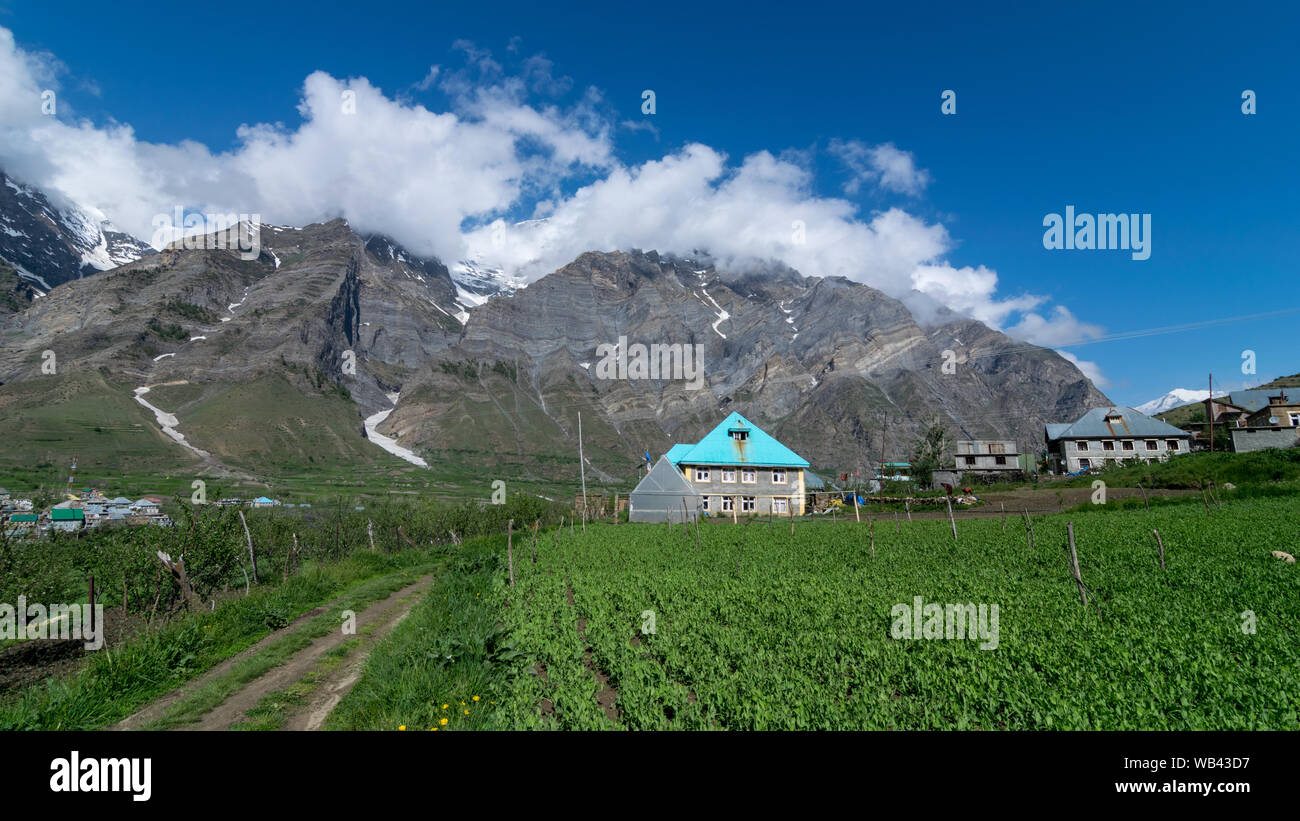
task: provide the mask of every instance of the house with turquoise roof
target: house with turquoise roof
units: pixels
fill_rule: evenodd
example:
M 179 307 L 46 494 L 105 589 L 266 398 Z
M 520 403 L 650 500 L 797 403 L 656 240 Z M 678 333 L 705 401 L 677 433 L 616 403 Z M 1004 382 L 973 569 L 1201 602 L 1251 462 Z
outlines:
M 810 463 L 738 413 L 732 413 L 696 444 L 675 444 L 664 457 L 675 466 L 700 496 L 702 509 L 714 516 L 789 514 L 802 515 L 804 511 L 805 475 Z

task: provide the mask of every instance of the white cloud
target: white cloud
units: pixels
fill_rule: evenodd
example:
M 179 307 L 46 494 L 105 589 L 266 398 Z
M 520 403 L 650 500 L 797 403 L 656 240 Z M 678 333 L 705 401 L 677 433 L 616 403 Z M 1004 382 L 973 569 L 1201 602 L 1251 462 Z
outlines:
M 913 196 L 919 196 L 931 180 L 929 172 L 918 168 L 913 153 L 898 148 L 892 143 L 870 146 L 858 140 L 845 141 L 836 139 L 829 144 L 829 151 L 840 159 L 852 175 L 844 185 L 845 194 L 857 195 L 863 183 L 873 183 L 883 189 Z
M 946 260 L 954 244 L 946 228 L 896 207 L 865 214 L 847 199 L 816 194 L 812 157 L 807 151 L 757 152 L 736 160 L 707 145 L 693 143 L 636 166 L 618 161 L 613 140 L 616 129 L 643 127 L 619 118 L 595 88 L 582 89 L 569 104 L 533 102 L 536 97 L 560 99 L 572 86 L 543 55 L 524 59 L 520 75 L 510 76 L 489 52 L 464 41 L 454 44 L 467 63 L 456 71 L 434 65 L 414 89 L 441 91 L 451 103 L 447 112 L 387 94 L 364 78 L 340 79 L 319 71 L 304 79 L 296 127 L 264 123 L 239 125 L 235 149 L 219 154 L 194 141 L 164 144 L 139 140 L 130 125 L 95 123 L 40 115 L 40 93 L 67 71 L 52 55 L 26 52 L 0 27 L 0 166 L 57 198 L 107 213 L 121 229 L 151 239 L 153 217 L 182 208 L 212 212 L 260 214 L 269 223 L 298 225 L 343 216 L 359 231 L 385 233 L 417 253 L 451 262 L 469 257 L 532 281 L 568 263 L 584 251 L 640 248 L 672 253 L 707 252 L 721 266 L 741 270 L 779 260 L 806 275 L 847 277 L 905 299 L 933 320 L 942 306 L 990 325 L 1031 342 L 1055 347 L 1102 333 L 1059 305 L 1046 312 L 1041 295 L 998 296 L 998 273 L 985 266 L 954 266 Z M 834 141 L 830 147 L 853 174 L 846 191 L 868 182 L 888 191 L 919 195 L 931 179 L 910 153 L 893 146 Z M 354 114 L 342 103 L 345 91 L 354 95 Z
M 1068 351 L 1057 349 L 1056 352 L 1068 361 L 1075 365 L 1096 387 L 1103 390 L 1109 387 L 1111 383 L 1104 375 L 1096 362 L 1083 360 Z
M 1050 317 L 1046 318 L 1038 313 L 1025 313 L 1017 324 L 1006 329 L 1006 333 L 1014 337 L 1049 347 L 1075 344 L 1100 337 L 1105 330 L 1100 326 L 1080 321 L 1064 306 L 1058 305 L 1053 307 Z

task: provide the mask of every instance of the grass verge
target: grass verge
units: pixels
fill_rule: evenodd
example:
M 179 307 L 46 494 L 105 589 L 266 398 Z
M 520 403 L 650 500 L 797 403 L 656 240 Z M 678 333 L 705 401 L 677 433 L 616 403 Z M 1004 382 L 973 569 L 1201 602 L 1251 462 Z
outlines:
M 492 590 L 503 583 L 503 538 L 489 537 L 467 541 L 461 546 L 412 613 L 370 652 L 357 685 L 336 706 L 325 727 L 332 730 L 377 730 L 498 729 L 495 698 L 504 689 L 506 668 L 520 656 L 507 640 L 507 634 L 489 603 Z
M 316 606 L 369 579 L 430 562 L 429 551 L 408 551 L 394 554 L 361 553 L 335 562 L 306 565 L 300 574 L 275 587 L 261 587 L 246 597 L 229 600 L 213 612 L 185 615 L 163 629 L 134 638 L 121 647 L 106 649 L 93 655 L 84 666 L 68 677 L 51 679 L 10 696 L 0 706 L 0 730 L 80 730 L 101 728 L 127 717 L 143 706 L 261 639 Z

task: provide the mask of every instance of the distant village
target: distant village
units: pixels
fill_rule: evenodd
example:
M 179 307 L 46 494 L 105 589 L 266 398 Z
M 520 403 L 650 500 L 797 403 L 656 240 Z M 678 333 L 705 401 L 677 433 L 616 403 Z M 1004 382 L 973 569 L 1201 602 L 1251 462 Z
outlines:
M 110 498 L 101 490 L 90 488 L 66 492 L 67 499 L 43 511 L 36 510 L 31 499 L 21 497 L 0 486 L 0 519 L 4 524 L 4 534 L 11 538 L 41 536 L 56 532 L 74 533 L 97 528 L 117 526 L 129 527 L 150 525 L 168 527 L 175 523 L 161 508 L 162 498 L 150 495 L 134 500 L 121 496 Z M 225 498 L 215 502 L 213 506 L 263 508 L 296 506 L 263 496 L 252 499 Z M 309 508 L 310 504 L 302 504 L 298 507 Z

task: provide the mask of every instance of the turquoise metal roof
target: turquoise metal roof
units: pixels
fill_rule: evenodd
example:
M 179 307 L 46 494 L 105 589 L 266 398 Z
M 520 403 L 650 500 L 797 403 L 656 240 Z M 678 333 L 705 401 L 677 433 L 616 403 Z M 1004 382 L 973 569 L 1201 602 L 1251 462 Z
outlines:
M 737 413 L 732 413 L 694 446 L 675 445 L 669 452 L 668 459 L 676 464 L 703 465 L 746 465 L 807 468 L 810 463 Z M 740 431 L 746 432 L 747 436 L 742 442 L 731 435 Z M 677 451 L 684 447 L 690 447 L 689 451 Z
M 680 463 L 682 457 L 691 451 L 696 446 L 693 444 L 675 444 L 664 456 L 675 465 Z

